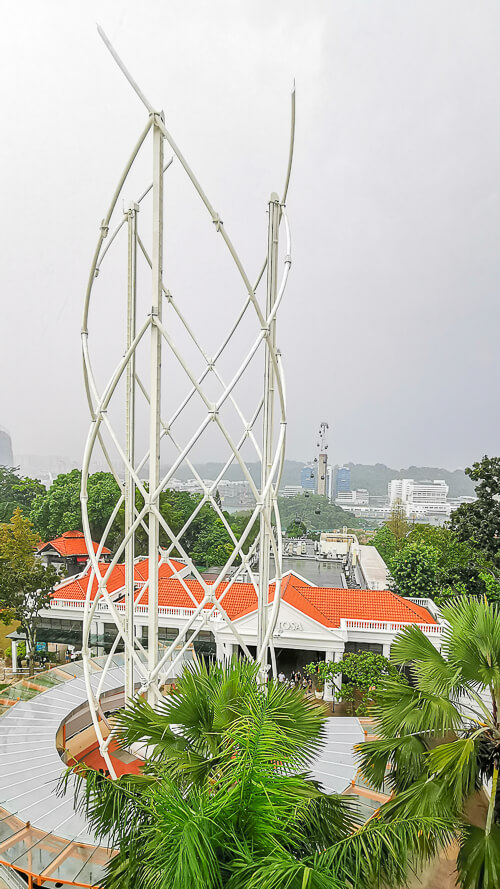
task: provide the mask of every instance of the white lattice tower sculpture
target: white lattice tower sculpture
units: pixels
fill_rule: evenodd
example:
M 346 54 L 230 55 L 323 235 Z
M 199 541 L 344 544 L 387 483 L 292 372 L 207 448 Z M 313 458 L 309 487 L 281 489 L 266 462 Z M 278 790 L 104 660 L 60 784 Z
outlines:
M 280 355 L 276 345 L 276 317 L 284 292 L 291 263 L 289 229 L 285 206 L 293 152 L 295 97 L 292 91 L 292 122 L 288 168 L 282 197 L 272 194 L 269 205 L 267 256 L 256 282 L 252 284 L 222 222 L 166 127 L 163 113 L 155 111 L 131 76 L 100 28 L 101 38 L 148 111 L 148 120 L 126 165 L 100 229 L 86 294 L 82 333 L 85 384 L 92 419 L 85 448 L 82 469 L 81 497 L 84 533 L 91 562 L 84 612 L 82 653 L 90 710 L 100 747 L 112 777 L 116 777 L 108 749 L 113 734 L 103 733 L 104 716 L 100 701 L 117 647 L 123 645 L 126 701 L 145 691 L 153 706 L 160 695 L 160 687 L 175 670 L 201 629 L 208 629 L 213 620 L 223 621 L 246 656 L 253 657 L 223 605 L 226 594 L 244 576 L 249 578 L 257 595 L 258 613 L 256 658 L 264 679 L 269 656 L 276 671 L 272 641 L 280 605 L 282 565 L 281 532 L 277 495 L 284 458 L 286 426 L 285 388 Z M 169 292 L 163 277 L 163 178 L 174 158 L 181 166 L 204 205 L 240 276 L 243 296 L 236 320 L 221 318 L 229 326 L 211 359 L 197 339 L 177 299 Z M 91 294 L 106 255 L 123 227 L 127 229 L 127 346 L 104 389 L 99 391 L 90 357 L 88 323 Z M 205 504 L 210 504 L 224 526 L 233 548 L 214 582 L 205 582 L 184 543 L 188 529 Z M 95 553 L 88 515 L 88 482 L 90 461 L 97 447 L 101 448 L 121 491 Z M 158 641 L 158 577 L 161 563 L 168 563 L 193 606 L 173 641 L 160 651 Z M 204 493 L 181 530 L 175 533 L 160 511 L 160 496 L 181 465 L 187 466 Z M 222 512 L 216 488 L 231 465 L 237 463 L 254 497 L 255 507 L 239 540 Z M 190 457 L 211 423 L 216 423 L 226 447 L 226 461 L 216 480 L 208 484 L 201 479 Z M 116 208 L 131 169 L 149 135 L 154 143 L 152 185 L 120 214 Z M 190 383 L 188 392 L 168 418 L 161 417 L 162 350 L 173 356 Z M 259 348 L 264 351 L 264 377 L 252 415 L 246 416 L 236 399 L 236 390 Z M 232 377 L 227 381 L 220 369 L 220 360 L 249 312 L 255 317 L 255 334 Z M 95 621 L 104 617 L 116 626 L 116 636 L 101 673 L 91 671 L 91 631 Z M 202 372 L 193 369 L 162 319 L 162 303 L 165 299 L 205 364 Z M 140 259 L 149 267 L 153 308 L 143 320 L 136 317 L 138 278 L 137 270 Z M 148 577 L 138 594 L 134 575 L 135 539 L 138 532 L 148 535 Z M 146 452 L 136 455 L 136 397 L 145 399 L 149 417 L 149 440 Z M 139 234 L 138 213 L 141 202 L 152 189 L 152 248 L 150 256 Z M 178 421 L 196 396 L 204 411 L 197 426 L 191 428 L 186 442 L 179 440 Z M 99 559 L 117 516 L 124 515 L 124 535 L 108 565 Z M 117 604 L 107 586 L 115 565 L 125 562 L 125 600 Z M 136 634 L 135 619 L 138 600 L 147 592 L 148 650 Z M 107 414 L 112 401 L 119 397 L 125 400 L 125 431 L 121 437 Z M 261 467 L 261 488 L 255 485 L 241 450 L 249 442 Z M 231 434 L 221 415 L 221 407 L 230 402 L 242 426 L 238 438 Z M 139 376 L 136 365 L 138 346 L 149 342 L 149 379 L 147 383 Z M 169 440 L 177 455 L 169 470 L 160 474 L 160 450 L 163 439 Z M 172 560 L 180 557 L 203 590 L 200 602 Z M 283 271 L 279 282 L 279 223 L 284 223 L 286 241 Z M 220 392 L 215 402 L 204 387 L 209 373 L 217 380 Z M 255 522 L 259 522 L 259 535 L 245 555 L 245 543 Z M 269 587 L 271 554 L 274 562 L 274 596 L 270 605 Z M 255 293 L 261 281 L 266 282 L 264 306 Z M 164 164 L 164 142 L 170 146 L 174 157 Z M 257 549 L 259 553 L 258 577 L 251 568 Z M 146 484 L 140 477 L 145 466 L 149 472 Z M 160 548 L 160 530 L 169 543 Z M 229 583 L 222 583 L 231 568 L 233 572 Z

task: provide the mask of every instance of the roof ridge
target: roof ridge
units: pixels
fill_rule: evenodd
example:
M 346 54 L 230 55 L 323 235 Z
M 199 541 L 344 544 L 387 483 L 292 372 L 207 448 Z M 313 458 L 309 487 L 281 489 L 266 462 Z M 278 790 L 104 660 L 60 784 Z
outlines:
M 412 601 L 411 597 L 403 597 L 391 590 L 387 591 L 400 601 L 403 602 L 405 607 L 412 613 L 418 616 L 422 616 L 421 611 L 427 611 L 431 619 L 431 622 L 436 622 L 432 614 L 427 609 L 420 605 Z
M 300 588 L 292 584 L 291 588 L 295 594 L 306 602 L 309 608 L 319 616 L 319 620 L 312 614 L 307 615 L 307 613 L 300 609 L 305 616 L 308 616 L 325 626 L 325 620 L 328 627 L 333 627 L 334 625 L 332 620 L 318 606 L 318 605 L 312 602 L 302 593 Z M 306 586 L 301 589 L 312 589 Z M 287 603 L 295 607 L 291 601 Z

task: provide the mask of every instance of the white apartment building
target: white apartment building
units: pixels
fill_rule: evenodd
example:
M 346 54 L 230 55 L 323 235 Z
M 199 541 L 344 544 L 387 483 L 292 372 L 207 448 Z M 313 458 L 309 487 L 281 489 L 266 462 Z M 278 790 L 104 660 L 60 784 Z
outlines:
M 365 489 L 356 490 L 347 492 L 338 492 L 337 496 L 335 499 L 335 504 L 343 508 L 348 509 L 354 506 L 367 506 L 369 503 L 369 492 Z
M 394 479 L 389 482 L 388 487 L 389 504 L 391 508 L 397 503 L 401 503 L 404 507 L 408 518 L 417 520 L 430 515 L 449 517 L 451 513 L 451 506 L 447 499 L 449 487 L 444 480 L 436 480 L 425 482 L 417 482 L 412 479 Z

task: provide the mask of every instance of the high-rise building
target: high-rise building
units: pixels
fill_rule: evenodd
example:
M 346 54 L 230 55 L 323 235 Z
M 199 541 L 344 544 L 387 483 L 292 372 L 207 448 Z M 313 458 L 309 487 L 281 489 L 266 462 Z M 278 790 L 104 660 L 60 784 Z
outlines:
M 446 504 L 449 487 L 444 480 L 436 480 L 425 482 L 416 482 L 412 479 L 393 479 L 388 485 L 388 493 L 391 506 L 398 500 L 404 504 L 409 503 L 413 505 L 421 505 L 425 506 L 439 504 L 441 505 Z
M 327 496 L 327 485 L 328 481 L 327 476 L 328 461 L 327 452 L 328 445 L 327 440 L 329 427 L 327 421 L 322 421 L 320 424 L 318 445 L 317 443 L 318 453 L 317 459 L 318 463 L 318 471 L 316 492 L 319 496 Z
M 388 485 L 388 493 L 391 508 L 395 503 L 401 503 L 408 518 L 415 520 L 433 515 L 449 518 L 451 511 L 451 506 L 447 499 L 449 487 L 444 480 L 438 480 L 417 482 L 412 479 L 393 479 Z
M 8 431 L 0 427 L 0 466 L 12 467 L 14 463 L 12 444 Z
M 342 467 L 338 467 L 336 472 L 335 491 L 336 497 L 340 493 L 347 493 L 351 491 L 351 472 L 349 467 L 344 466 Z
M 300 473 L 300 483 L 303 490 L 311 491 L 315 491 L 316 485 L 316 473 L 313 464 L 306 464 L 302 469 Z

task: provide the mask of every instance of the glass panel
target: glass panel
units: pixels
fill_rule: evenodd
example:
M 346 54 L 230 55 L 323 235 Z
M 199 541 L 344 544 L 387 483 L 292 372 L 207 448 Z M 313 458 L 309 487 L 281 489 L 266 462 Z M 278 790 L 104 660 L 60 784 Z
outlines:
M 25 827 L 25 823 L 13 815 L 9 815 L 0 821 L 0 859 L 3 854 L 1 846 L 11 837 Z
M 3 859 L 21 869 L 28 870 L 34 873 L 41 873 L 47 866 L 68 844 L 68 840 L 61 840 L 34 828 L 26 828 L 18 840 L 7 848 L 2 850 Z
M 56 864 L 57 859 L 54 859 L 50 865 L 45 869 L 44 876 L 50 876 L 51 880 L 65 880 L 70 881 L 74 880 L 85 864 L 93 855 L 95 851 L 94 847 L 75 843 L 71 843 L 66 848 L 58 864 Z M 54 885 L 52 882 L 46 885 Z
M 98 847 L 94 852 L 92 856 L 77 875 L 78 876 L 74 878 L 76 882 L 92 885 L 101 883 L 104 877 L 106 864 L 117 853 L 108 850 L 102 847 Z

